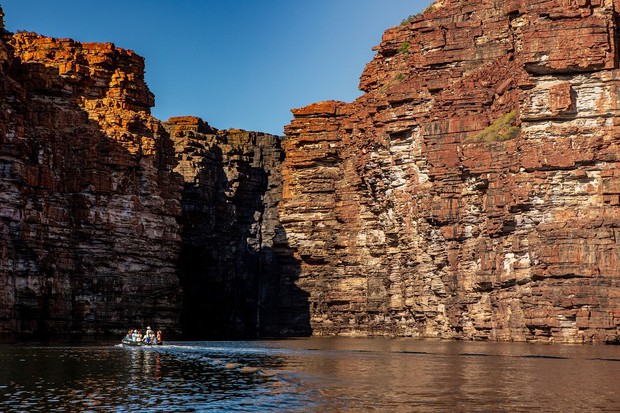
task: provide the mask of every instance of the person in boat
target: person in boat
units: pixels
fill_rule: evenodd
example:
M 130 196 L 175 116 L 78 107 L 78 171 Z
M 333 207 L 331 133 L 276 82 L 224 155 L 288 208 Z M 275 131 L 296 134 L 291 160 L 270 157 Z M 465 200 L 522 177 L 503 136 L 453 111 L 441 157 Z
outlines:
M 158 330 L 156 334 L 156 342 L 157 344 L 161 344 L 163 343 L 162 339 L 162 335 L 161 330 Z
M 131 340 L 133 341 L 137 341 L 137 330 L 134 329 L 131 335 Z
M 129 330 L 127 334 L 124 339 L 125 340 L 129 341 L 132 340 L 132 336 L 133 330 Z
M 146 330 L 145 336 L 143 341 L 147 344 L 152 344 L 153 338 L 154 338 L 154 334 L 149 325 Z

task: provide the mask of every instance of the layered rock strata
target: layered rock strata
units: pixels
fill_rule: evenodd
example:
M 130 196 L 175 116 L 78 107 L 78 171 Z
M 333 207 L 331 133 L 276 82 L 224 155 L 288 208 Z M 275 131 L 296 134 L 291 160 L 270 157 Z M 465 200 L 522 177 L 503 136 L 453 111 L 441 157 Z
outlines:
M 184 185 L 182 200 L 182 249 L 179 261 L 180 278 L 185 291 L 182 326 L 187 336 L 193 338 L 251 337 L 309 333 L 307 299 L 294 283 L 298 263 L 292 259 L 285 234 L 278 221 L 278 208 L 282 192 L 280 167 L 283 154 L 278 136 L 240 130 L 217 130 L 197 117 L 176 117 L 163 123 L 173 140 L 178 164 L 174 170 L 183 177 Z
M 159 327 L 173 333 L 177 330 L 181 297 L 176 265 L 181 243 L 177 218 L 180 214 L 181 181 L 173 175 L 174 159 L 173 146 L 161 124 L 149 114 L 154 98 L 144 82 L 144 60 L 131 51 L 119 49 L 110 44 L 81 43 L 66 39 L 53 39 L 30 33 L 4 33 L 0 45 L 0 304 L 0 333 L 47 334 L 60 333 L 92 334 L 121 333 L 127 326 L 147 324 L 157 319 Z
M 620 153 L 618 19 L 620 3 L 612 0 L 580 1 L 547 0 L 502 2 L 444 0 L 386 32 L 374 58 L 362 74 L 360 88 L 366 93 L 353 103 L 323 102 L 294 110 L 294 120 L 286 128 L 281 221 L 301 266 L 297 285 L 309 294 L 311 325 L 315 334 L 372 335 L 570 342 L 618 342 L 620 338 Z
M 143 80 L 143 58 L 109 44 L 90 44 L 23 33 L 2 33 L 0 56 L 0 333 L 119 333 L 129 325 L 157 322 L 170 333 L 178 329 L 183 304 L 182 326 L 191 337 L 319 334 L 370 335 L 576 342 L 620 342 L 620 250 L 617 239 L 620 208 L 618 89 L 618 2 L 614 0 L 435 1 L 427 11 L 386 32 L 374 58 L 362 75 L 360 87 L 366 93 L 353 103 L 323 102 L 296 110 L 285 140 L 255 132 L 216 130 L 198 118 L 174 118 L 162 125 L 148 113 L 154 99 Z
M 294 285 L 299 266 L 288 247 L 287 237 L 277 220 L 282 188 L 280 169 L 283 154 L 278 136 L 238 130 L 218 131 L 197 117 L 173 118 L 163 125 L 149 114 L 155 99 L 144 82 L 144 61 L 140 56 L 109 44 L 82 43 L 67 39 L 54 39 L 30 33 L 3 33 L 1 45 L 0 102 L 0 333 L 48 336 L 52 334 L 121 334 L 127 328 L 149 324 L 165 330 L 167 338 L 183 331 L 188 338 L 250 337 L 309 334 L 307 294 Z

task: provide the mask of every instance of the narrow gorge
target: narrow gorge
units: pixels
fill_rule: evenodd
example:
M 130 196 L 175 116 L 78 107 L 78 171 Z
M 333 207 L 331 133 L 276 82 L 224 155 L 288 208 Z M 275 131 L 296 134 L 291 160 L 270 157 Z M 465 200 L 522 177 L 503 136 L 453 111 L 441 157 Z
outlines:
M 159 121 L 149 114 L 155 100 L 144 80 L 144 58 L 110 44 L 95 44 L 2 30 L 0 53 L 0 334 L 10 336 L 117 335 L 133 324 L 156 324 L 174 338 L 244 338 L 309 335 L 390 336 L 512 341 L 620 343 L 620 44 L 620 0 L 438 0 L 423 12 L 387 30 L 359 81 L 363 95 L 353 102 L 325 101 L 296 109 L 283 137 L 232 129 L 219 131 L 200 118 L 185 116 Z

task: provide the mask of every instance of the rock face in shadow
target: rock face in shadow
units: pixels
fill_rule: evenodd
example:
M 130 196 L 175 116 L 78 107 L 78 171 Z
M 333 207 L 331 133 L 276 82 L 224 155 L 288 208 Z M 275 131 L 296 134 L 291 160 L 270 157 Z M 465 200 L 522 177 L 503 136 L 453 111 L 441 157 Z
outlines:
M 620 338 L 620 166 L 618 18 L 618 1 L 471 1 L 445 0 L 435 2 L 425 13 L 386 31 L 375 57 L 362 74 L 360 88 L 366 93 L 351 104 L 328 101 L 293 110 L 294 120 L 286 128 L 281 221 L 301 266 L 297 285 L 309 294 L 312 328 L 315 334 L 371 335 L 572 342 L 618 342 Z
M 179 117 L 168 120 L 164 125 L 174 142 L 178 165 L 174 170 L 183 176 L 184 186 L 182 200 L 182 248 L 178 266 L 184 291 L 182 326 L 186 335 L 191 338 L 244 338 L 262 336 L 301 335 L 309 334 L 307 298 L 294 284 L 298 271 L 296 261 L 292 259 L 285 233 L 279 224 L 278 211 L 282 191 L 280 170 L 283 154 L 279 137 L 267 134 L 237 130 L 216 130 L 197 117 Z
M 196 117 L 174 118 L 163 125 L 149 114 L 155 100 L 144 81 L 144 61 L 140 56 L 109 44 L 82 43 L 68 39 L 54 39 L 31 33 L 9 34 L 1 27 L 0 60 L 0 334 L 30 336 L 123 334 L 127 328 L 151 326 L 163 329 L 168 338 L 181 334 L 188 338 L 238 338 L 310 334 L 307 294 L 294 284 L 300 272 L 277 214 L 282 192 L 280 167 L 283 155 L 278 136 L 236 130 L 218 131 Z
M 31 33 L 5 34 L 0 46 L 0 333 L 46 336 L 53 333 L 98 334 L 119 334 L 132 326 L 144 326 L 157 320 L 157 326 L 172 334 L 178 331 L 181 296 L 176 264 L 181 245 L 180 229 L 176 219 L 180 214 L 181 180 L 172 173 L 175 163 L 172 143 L 159 121 L 150 116 L 153 97 L 143 80 L 144 61 L 134 53 L 106 44 L 81 43 L 66 39 L 52 39 Z

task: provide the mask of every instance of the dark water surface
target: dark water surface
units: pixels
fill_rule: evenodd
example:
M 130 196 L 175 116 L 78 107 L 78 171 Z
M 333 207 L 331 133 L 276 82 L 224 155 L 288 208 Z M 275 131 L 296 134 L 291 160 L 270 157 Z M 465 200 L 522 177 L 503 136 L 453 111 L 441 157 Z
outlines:
M 123 348 L 115 345 L 68 347 L 0 346 L 0 412 L 7 412 L 264 412 L 434 412 L 438 411 L 493 412 L 620 412 L 620 346 L 586 346 L 432 341 L 392 339 L 309 338 L 293 340 L 237 342 L 178 342 L 158 348 Z

